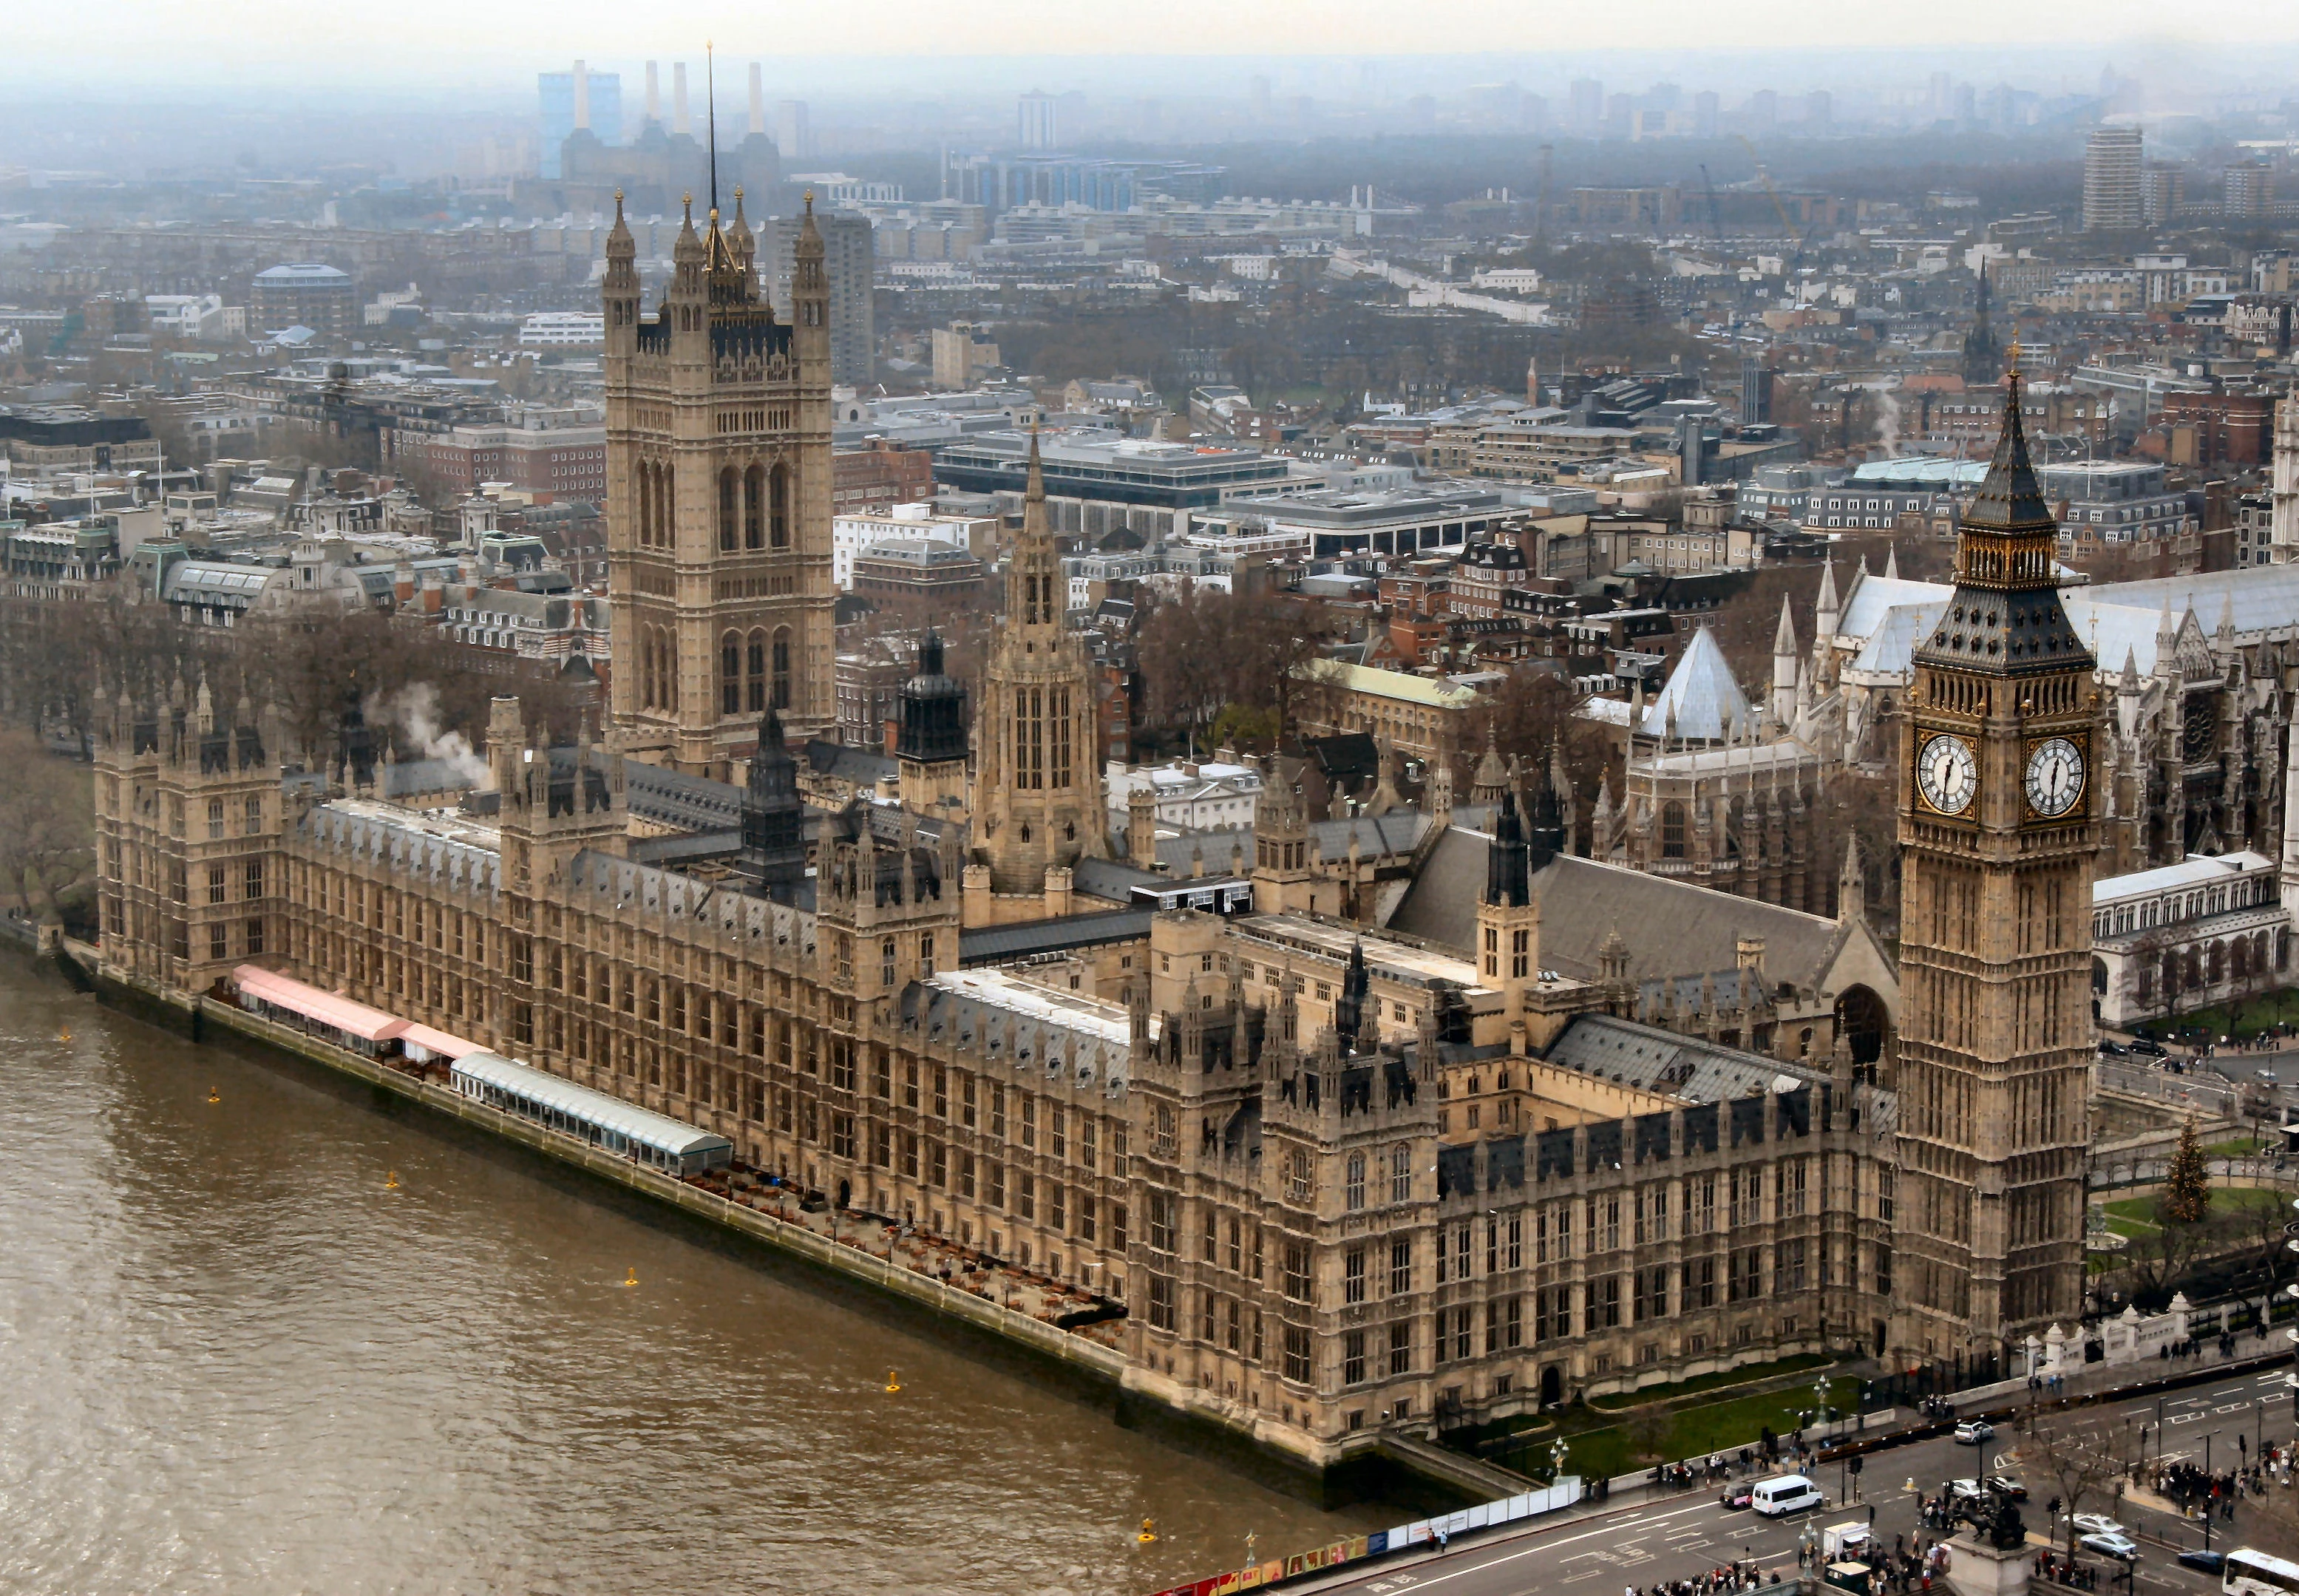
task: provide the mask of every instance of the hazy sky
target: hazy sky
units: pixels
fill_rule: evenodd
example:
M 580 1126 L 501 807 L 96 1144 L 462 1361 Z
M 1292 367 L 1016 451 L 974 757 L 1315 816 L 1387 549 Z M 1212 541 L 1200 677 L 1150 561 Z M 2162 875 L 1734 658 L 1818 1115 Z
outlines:
M 1491 0 L 866 0 L 865 4 L 763 5 L 703 0 L 665 7 L 614 0 L 401 0 L 378 6 L 300 0 L 83 0 L 69 5 L 27 3 L 12 7 L 0 80 L 54 91 L 80 73 L 112 82 L 442 80 L 510 83 L 576 55 L 610 65 L 647 57 L 698 59 L 706 37 L 731 61 L 834 55 L 1042 56 L 1133 54 L 1336 56 L 1660 49 L 1844 48 L 1889 53 L 2007 45 L 2077 49 L 2090 57 L 2112 41 L 2143 40 L 2172 20 L 2158 0 L 1930 0 L 1923 5 L 1847 5 L 1837 0 L 1635 0 L 1626 4 Z M 2223 0 L 2211 7 L 2175 8 L 2179 46 L 2239 46 L 2220 63 L 2230 79 L 2259 67 L 2258 48 L 2299 42 L 2299 6 L 2284 0 Z M 2132 46 L 2131 67 L 2144 71 L 2145 45 Z

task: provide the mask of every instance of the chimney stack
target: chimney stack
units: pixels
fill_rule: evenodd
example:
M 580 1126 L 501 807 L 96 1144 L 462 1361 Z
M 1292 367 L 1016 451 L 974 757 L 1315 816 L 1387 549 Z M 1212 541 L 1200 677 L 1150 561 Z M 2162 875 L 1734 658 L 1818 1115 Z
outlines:
M 674 123 L 673 132 L 679 136 L 691 136 L 692 130 L 689 108 L 685 62 L 680 62 L 673 65 Z

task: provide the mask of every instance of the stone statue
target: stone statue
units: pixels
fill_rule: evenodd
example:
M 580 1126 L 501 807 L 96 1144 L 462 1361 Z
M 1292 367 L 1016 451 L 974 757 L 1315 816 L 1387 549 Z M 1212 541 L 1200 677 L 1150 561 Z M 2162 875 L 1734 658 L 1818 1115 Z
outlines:
M 2013 1550 L 2026 1546 L 2026 1531 L 2015 1500 L 1996 1491 L 1984 1489 L 1978 1496 L 1957 1502 L 1952 1517 L 1970 1525 L 1978 1536 L 1997 1550 Z

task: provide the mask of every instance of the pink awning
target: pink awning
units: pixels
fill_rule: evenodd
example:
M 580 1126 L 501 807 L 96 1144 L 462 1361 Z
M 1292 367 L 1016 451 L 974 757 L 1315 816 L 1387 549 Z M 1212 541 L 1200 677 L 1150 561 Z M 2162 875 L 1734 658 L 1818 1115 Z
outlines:
M 236 968 L 233 977 L 244 995 L 275 1005 L 374 1043 L 397 1037 L 408 1029 L 410 1023 L 257 966 L 245 965 Z
M 450 1060 L 460 1059 L 472 1053 L 488 1051 L 480 1044 L 433 1028 L 418 1022 L 409 1022 L 399 1035 L 399 1040 L 409 1048 L 420 1048 L 436 1056 Z

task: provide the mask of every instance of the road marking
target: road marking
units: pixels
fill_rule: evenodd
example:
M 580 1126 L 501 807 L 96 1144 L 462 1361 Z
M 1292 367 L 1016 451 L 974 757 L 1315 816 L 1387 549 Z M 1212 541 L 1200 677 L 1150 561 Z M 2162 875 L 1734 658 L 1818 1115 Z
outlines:
M 2210 1392 L 2211 1396 L 2220 1397 L 2243 1390 L 2243 1386 L 2239 1384 Z

